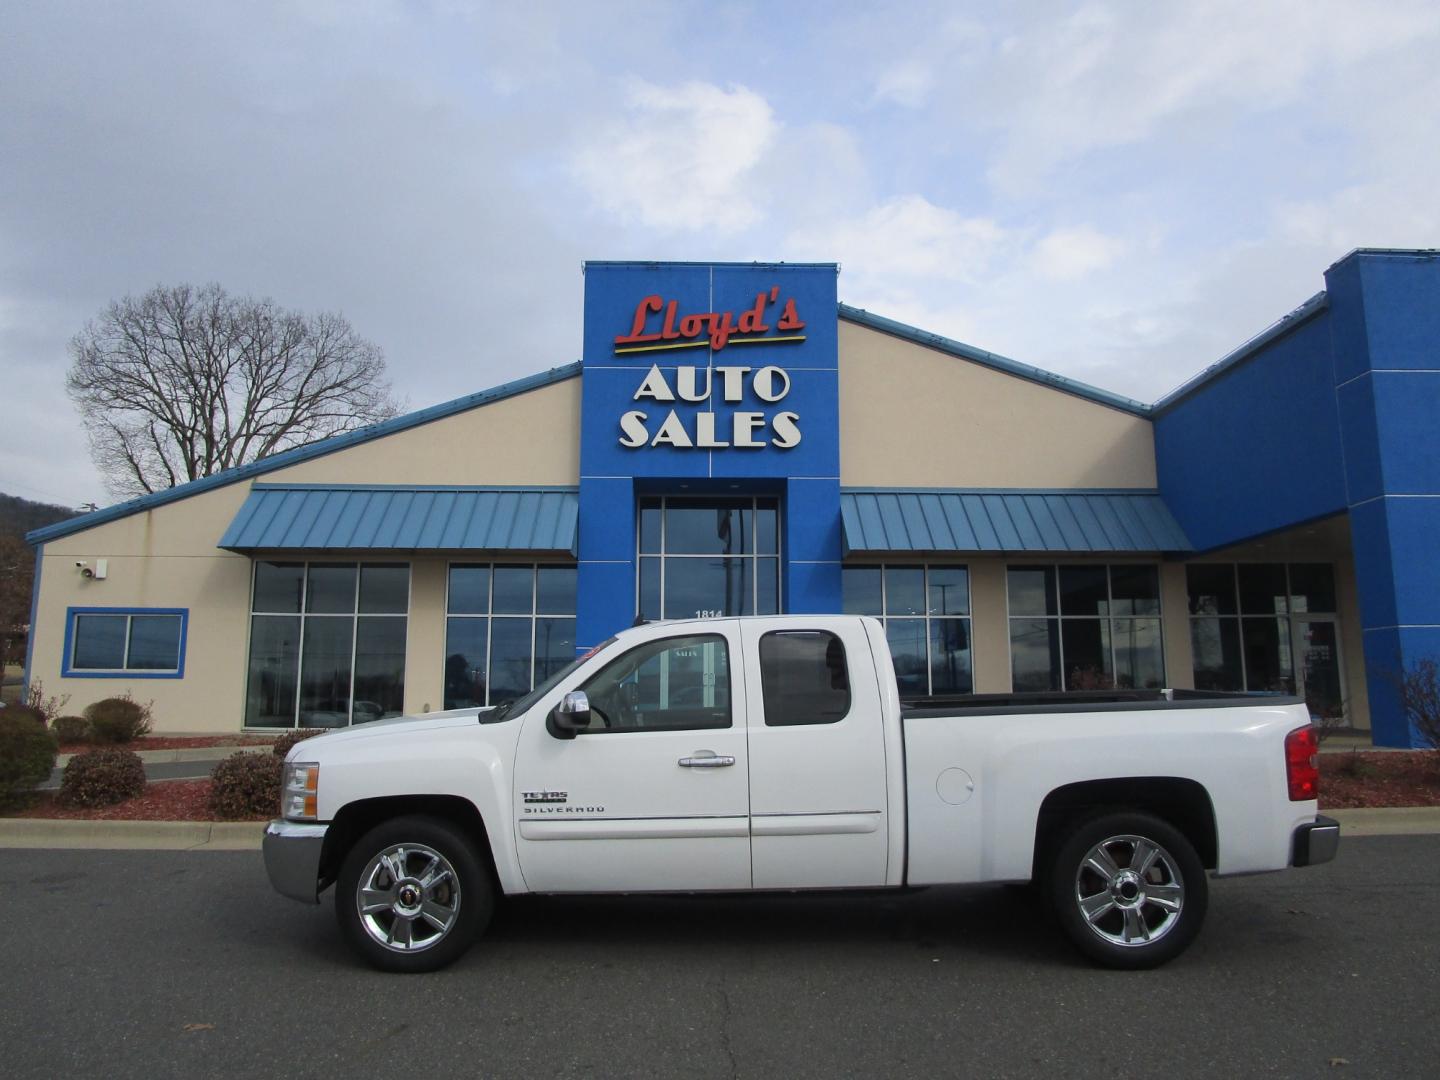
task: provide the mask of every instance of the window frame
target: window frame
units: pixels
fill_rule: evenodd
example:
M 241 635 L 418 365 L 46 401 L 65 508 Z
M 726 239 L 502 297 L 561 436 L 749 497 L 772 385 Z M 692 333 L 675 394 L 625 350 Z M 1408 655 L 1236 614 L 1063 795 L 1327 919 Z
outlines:
M 596 735 L 657 734 L 691 731 L 720 731 L 735 730 L 735 681 L 734 669 L 731 663 L 732 645 L 729 635 L 718 631 L 701 633 L 686 633 L 654 638 L 639 642 L 602 666 L 574 689 L 588 693 L 588 687 L 612 668 L 638 650 L 675 641 L 696 640 L 700 645 L 714 643 L 703 639 L 713 639 L 725 649 L 727 688 L 727 723 L 690 726 L 625 727 L 583 728 L 577 731 L 577 736 Z
M 853 713 L 855 700 L 854 686 L 849 668 L 848 653 L 843 638 L 832 630 L 817 628 L 792 628 L 768 631 L 761 635 L 756 646 L 756 655 L 759 662 L 760 684 L 763 719 L 763 726 L 777 728 L 825 727 L 844 722 Z M 798 636 L 823 636 L 839 646 L 846 683 L 845 690 L 845 710 L 839 715 L 831 719 L 783 722 L 779 723 L 772 722 L 768 697 L 764 653 L 765 643 L 771 639 Z
M 853 569 L 879 569 L 881 613 L 863 612 L 846 612 L 876 618 L 886 630 L 888 647 L 888 627 L 891 620 L 921 622 L 924 628 L 926 687 L 926 696 L 971 696 L 975 694 L 977 648 L 974 631 L 974 574 L 970 563 L 925 561 L 919 562 L 905 560 L 896 562 L 844 562 L 841 567 L 842 583 L 842 609 L 844 605 L 844 572 Z M 965 622 L 970 660 L 969 669 L 971 687 L 969 691 L 946 690 L 937 695 L 933 685 L 934 663 L 931 622 L 961 620 Z M 932 569 L 963 570 L 966 576 L 966 614 L 930 614 L 930 574 Z M 888 613 L 888 582 L 886 571 L 892 570 L 918 569 L 922 571 L 922 598 L 924 610 L 919 615 L 899 614 Z
M 1102 562 L 1006 562 L 1004 566 L 1006 579 L 1006 639 L 1013 693 L 1015 667 L 1012 628 L 1015 621 L 1039 621 L 1054 624 L 1060 687 L 1047 692 L 1071 693 L 1080 692 L 1068 689 L 1064 644 L 1064 627 L 1066 622 L 1092 622 L 1106 624 L 1110 665 L 1109 678 L 1113 687 L 1119 690 L 1115 624 L 1120 621 L 1148 620 L 1156 623 L 1162 689 L 1169 682 L 1165 638 L 1164 584 L 1161 573 L 1161 563 L 1153 561 L 1114 560 Z M 1106 583 L 1106 604 L 1112 608 L 1115 604 L 1113 570 L 1118 567 L 1141 567 L 1151 569 L 1155 572 L 1157 611 L 1153 614 L 1065 614 L 1061 569 L 1066 566 L 1104 569 Z M 1053 571 L 1053 590 L 1054 614 L 1015 614 L 1012 610 L 1009 576 L 1012 570 L 1047 570 Z
M 444 665 L 449 654 L 450 619 L 471 619 L 486 620 L 485 665 L 485 701 L 473 707 L 486 708 L 492 704 L 492 658 L 494 642 L 494 623 L 495 619 L 530 620 L 530 668 L 528 693 L 538 685 L 536 677 L 538 623 L 540 619 L 568 619 L 577 625 L 578 591 L 579 565 L 575 563 L 514 560 L 498 560 L 484 561 L 455 559 L 447 561 L 445 568 L 445 592 L 442 616 L 444 621 L 441 657 L 441 704 L 447 708 Z M 495 570 L 504 568 L 529 569 L 532 577 L 529 612 L 503 612 L 497 614 L 494 610 Z M 577 582 L 577 598 L 570 613 L 539 611 L 539 570 L 549 568 L 575 571 Z M 487 572 L 486 606 L 484 612 L 451 612 L 452 572 L 457 568 L 484 568 Z
M 1335 561 L 1304 559 L 1265 562 L 1253 560 L 1193 561 L 1186 563 L 1186 608 L 1192 655 L 1191 666 L 1192 681 L 1195 676 L 1195 626 L 1197 622 L 1213 620 L 1224 626 L 1228 620 L 1235 627 L 1241 688 L 1233 693 L 1291 693 L 1304 696 L 1309 688 L 1305 686 L 1296 630 L 1299 622 L 1331 623 L 1335 626 L 1336 663 L 1343 715 L 1349 717 L 1351 713 L 1341 620 L 1341 593 Z M 1293 685 L 1290 691 L 1252 690 L 1245 644 L 1245 624 L 1254 621 L 1284 623 L 1290 662 L 1290 679 Z M 1283 567 L 1285 583 L 1285 610 L 1272 612 L 1246 612 L 1241 599 L 1240 570 L 1242 566 Z M 1228 568 L 1234 608 L 1232 613 L 1190 611 L 1191 599 L 1189 572 L 1191 567 Z M 1292 567 L 1325 565 L 1328 569 L 1335 610 L 1322 612 L 1296 610 Z
M 751 561 L 751 583 L 749 599 L 753 614 L 759 614 L 759 564 L 763 559 L 773 562 L 776 577 L 775 614 L 785 614 L 785 582 L 784 521 L 780 495 L 762 493 L 746 494 L 643 494 L 635 500 L 635 614 L 643 615 L 645 560 L 654 560 L 658 567 L 658 594 L 659 612 L 654 619 L 664 621 L 667 562 L 674 559 L 734 559 Z M 707 501 L 729 501 L 738 504 L 748 502 L 752 518 L 751 553 L 709 554 L 668 550 L 667 511 L 671 505 Z M 775 552 L 760 554 L 755 542 L 762 503 L 775 513 Z M 643 514 L 650 500 L 657 501 L 660 518 L 659 550 L 644 551 Z M 669 616 L 674 619 L 734 618 L 743 616 L 723 614 L 702 614 Z
M 62 658 L 61 676 L 67 678 L 182 679 L 184 675 L 188 638 L 189 608 L 111 607 L 72 606 L 67 608 Z M 74 650 L 77 643 L 76 633 L 78 616 L 126 616 L 125 649 L 124 660 L 128 662 L 133 620 L 136 616 L 180 617 L 180 629 L 177 656 L 177 666 L 173 669 L 136 669 L 125 667 L 114 669 L 76 668 L 73 663 Z
M 304 662 L 307 621 L 314 619 L 350 620 L 350 648 L 347 728 L 355 725 L 355 681 L 360 619 L 402 619 L 406 621 L 405 675 L 409 668 L 409 626 L 414 590 L 414 564 L 409 560 L 320 558 L 287 558 L 283 554 L 251 559 L 250 596 L 247 619 L 244 713 L 242 721 L 244 730 L 342 730 L 336 729 L 302 727 L 300 723 L 300 704 L 304 689 Z M 256 616 L 297 618 L 301 623 L 296 645 L 295 694 L 291 724 L 283 727 L 263 724 L 248 725 L 250 672 L 249 664 Z M 302 586 L 296 611 L 257 610 L 255 603 L 255 589 L 261 563 L 300 565 Z M 353 567 L 356 574 L 350 612 L 308 611 L 311 565 Z M 403 612 L 362 612 L 359 605 L 365 567 L 402 567 L 406 570 L 407 588 Z

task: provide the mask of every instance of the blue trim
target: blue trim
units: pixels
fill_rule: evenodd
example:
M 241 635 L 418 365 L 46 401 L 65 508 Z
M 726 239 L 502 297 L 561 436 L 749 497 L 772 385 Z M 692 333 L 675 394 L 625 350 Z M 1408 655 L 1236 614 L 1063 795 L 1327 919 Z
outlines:
M 131 679 L 182 679 L 184 672 L 188 639 L 188 608 L 98 607 L 67 607 L 64 642 L 61 660 L 61 676 L 66 678 Z M 179 616 L 181 621 L 177 670 L 173 671 L 116 670 L 94 671 L 71 668 L 71 660 L 75 623 L 77 615 L 146 615 Z
M 433 406 L 343 435 L 336 436 L 122 503 L 28 533 L 25 540 L 32 545 L 49 541 L 209 490 L 310 460 L 458 414 L 473 408 L 561 382 L 581 375 L 582 363 L 576 362 Z
M 1026 364 L 841 303 L 838 307 L 838 315 L 842 319 L 967 360 L 1100 404 L 1141 417 L 1149 417 L 1152 408 L 1144 403 Z
M 944 487 L 858 486 L 842 486 L 841 494 L 872 493 L 958 494 L 989 495 L 1108 495 L 1157 496 L 1161 494 L 1158 488 L 1124 488 L 1116 487 L 1094 488 L 1002 488 L 968 487 L 964 488 Z
M 802 262 L 798 263 L 776 262 L 711 261 L 631 260 L 586 260 L 582 265 L 582 269 L 605 267 L 660 269 L 671 267 L 704 267 L 794 271 L 799 270 L 825 270 L 838 273 L 839 264 L 832 262 Z
M 1160 399 L 1150 409 L 1152 416 L 1158 417 L 1211 382 L 1259 355 L 1264 348 L 1329 310 L 1329 294 L 1322 292 L 1313 296 L 1298 307 Z
M 40 592 L 43 567 L 43 543 L 36 546 L 29 625 L 27 629 L 26 654 L 22 686 L 27 702 L 31 683 Z
M 377 484 L 335 484 L 320 482 L 310 482 L 302 483 L 279 481 L 274 483 L 256 482 L 252 484 L 251 491 L 276 490 L 302 490 L 404 492 L 430 491 L 439 492 L 483 492 L 506 491 L 546 493 L 578 493 L 579 485 L 426 485 L 404 484 L 397 485 Z

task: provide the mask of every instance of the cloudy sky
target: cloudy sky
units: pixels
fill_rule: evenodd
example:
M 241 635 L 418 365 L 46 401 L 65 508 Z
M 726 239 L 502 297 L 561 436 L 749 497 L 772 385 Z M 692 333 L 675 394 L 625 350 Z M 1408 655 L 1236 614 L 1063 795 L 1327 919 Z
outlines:
M 1153 400 L 1323 288 L 1323 270 L 1354 246 L 1440 247 L 1440 5 L 1430 2 L 1031 3 L 1005 6 L 953 2 L 629 3 L 302 2 L 81 4 L 0 0 L 0 491 L 71 505 L 108 501 L 63 388 L 68 339 L 110 300 L 164 283 L 209 282 L 306 310 L 337 310 L 386 351 L 397 393 L 417 408 L 579 358 L 584 259 L 813 260 L 840 262 L 843 301 L 1143 400 Z

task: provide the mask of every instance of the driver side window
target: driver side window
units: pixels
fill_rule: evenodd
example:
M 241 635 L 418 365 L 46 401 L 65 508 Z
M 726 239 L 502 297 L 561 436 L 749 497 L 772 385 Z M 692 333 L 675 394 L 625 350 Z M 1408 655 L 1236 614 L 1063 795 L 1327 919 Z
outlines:
M 728 650 L 725 638 L 719 635 L 692 635 L 653 641 L 637 646 L 607 665 L 581 688 L 587 693 L 591 708 L 591 725 L 583 734 L 656 730 L 682 730 L 731 727 L 732 722 Z

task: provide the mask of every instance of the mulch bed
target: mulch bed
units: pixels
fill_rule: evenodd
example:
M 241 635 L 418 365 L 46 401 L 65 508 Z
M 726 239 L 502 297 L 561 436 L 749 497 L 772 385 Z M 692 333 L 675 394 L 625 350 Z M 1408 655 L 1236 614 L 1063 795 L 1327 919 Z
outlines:
M 238 735 L 218 735 L 214 736 L 193 736 L 181 737 L 147 736 L 122 745 L 121 748 L 136 751 L 185 749 L 224 746 L 274 745 L 276 736 Z M 66 743 L 59 746 L 59 754 L 75 754 L 98 748 L 90 743 Z
M 1320 804 L 1323 809 L 1335 809 L 1422 806 L 1440 806 L 1440 752 L 1428 750 L 1405 752 L 1363 752 L 1329 753 L 1320 755 Z
M 60 805 L 52 792 L 38 793 L 29 807 L 9 813 L 3 816 L 27 818 L 113 821 L 126 820 L 151 821 L 207 821 L 218 820 L 209 808 L 210 779 L 195 779 L 151 782 L 141 795 L 112 806 L 95 808 L 68 807 Z M 264 821 L 275 814 L 263 814 L 247 820 Z

